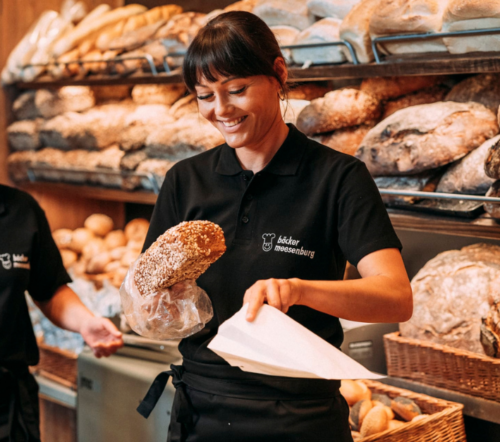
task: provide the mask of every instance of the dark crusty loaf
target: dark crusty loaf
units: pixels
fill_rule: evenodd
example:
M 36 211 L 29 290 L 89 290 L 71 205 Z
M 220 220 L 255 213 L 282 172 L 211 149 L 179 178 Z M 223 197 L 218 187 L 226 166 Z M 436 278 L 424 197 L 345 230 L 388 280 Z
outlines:
M 188 221 L 179 224 L 169 229 L 156 240 L 141 257 L 135 269 L 134 281 L 141 295 L 146 296 L 185 280 L 196 279 L 206 271 L 208 267 L 218 259 L 226 250 L 224 234 L 220 226 L 208 221 Z
M 500 103 L 500 74 L 481 74 L 466 79 L 455 85 L 447 95 L 444 101 L 465 102 L 476 102 L 484 105 L 493 112 L 497 113 Z

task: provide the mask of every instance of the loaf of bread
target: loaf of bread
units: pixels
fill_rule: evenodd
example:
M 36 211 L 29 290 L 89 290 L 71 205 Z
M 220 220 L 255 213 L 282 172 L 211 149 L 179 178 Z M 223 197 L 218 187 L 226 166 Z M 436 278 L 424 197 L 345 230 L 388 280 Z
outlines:
M 380 3 L 380 0 L 362 0 L 354 6 L 342 21 L 339 31 L 339 35 L 341 39 L 349 42 L 354 47 L 359 63 L 370 63 L 374 58 L 370 33 L 370 21 L 371 17 Z M 350 53 L 346 48 L 342 48 L 348 60 L 352 62 Z
M 121 158 L 119 168 L 122 170 L 131 171 L 136 170 L 137 166 L 143 161 L 148 158 L 147 154 L 145 149 L 142 149 L 134 151 L 128 152 Z
M 15 100 L 12 105 L 12 111 L 16 119 L 19 120 L 34 119 L 41 116 L 40 115 L 35 105 L 35 100 L 36 90 L 28 90 L 28 91 L 21 93 Z
M 309 10 L 314 16 L 321 17 L 331 17 L 339 19 L 344 19 L 354 6 L 359 3 L 360 0 L 307 0 L 307 6 Z
M 360 90 L 373 96 L 382 101 L 399 97 L 420 90 L 429 88 L 443 81 L 443 77 L 437 76 L 404 76 L 402 77 L 377 77 L 364 79 L 361 83 Z
M 394 35 L 409 34 L 427 33 L 431 32 L 436 33 L 441 31 L 443 20 L 443 16 L 448 0 L 381 0 L 378 7 L 375 10 L 370 20 L 370 34 L 372 39 L 378 37 Z M 391 54 L 400 54 L 426 52 L 446 52 L 447 50 L 441 37 L 436 39 L 411 42 L 384 43 L 382 49 Z
M 485 211 L 493 218 L 500 221 L 500 205 L 495 203 L 485 203 L 484 206 Z M 488 190 L 486 194 L 487 197 L 500 198 L 500 180 L 496 180 L 491 186 Z
M 389 420 L 386 412 L 383 406 L 377 406 L 369 410 L 364 419 L 361 425 L 360 432 L 362 437 L 368 437 L 377 433 L 384 431 L 388 428 L 388 424 Z
M 99 152 L 98 162 L 97 160 L 96 168 L 110 169 L 115 170 L 120 170 L 120 162 L 122 158 L 126 153 L 120 149 L 117 143 L 106 148 Z
M 447 95 L 444 101 L 467 102 L 474 102 L 481 103 L 492 111 L 496 113 L 500 105 L 500 74 L 481 74 L 466 79 L 455 85 Z
M 319 142 L 333 149 L 350 155 L 354 155 L 361 144 L 365 136 L 374 125 L 372 124 L 361 124 L 363 125 L 349 127 L 335 130 L 335 131 L 329 134 L 325 134 L 318 137 Z
M 107 49 L 108 50 L 129 51 L 137 48 L 149 41 L 166 22 L 165 20 L 161 20 L 152 24 L 148 24 L 137 29 L 126 32 L 121 35 L 114 38 L 109 41 Z
M 322 97 L 331 90 L 330 88 L 313 83 L 303 83 L 305 84 L 292 85 L 287 95 L 288 99 L 305 100 L 310 101 Z
M 300 113 L 306 106 L 310 104 L 310 101 L 306 100 L 300 100 L 291 99 L 280 102 L 282 115 L 283 115 L 283 119 L 287 124 L 290 123 L 296 125 L 297 118 Z
M 383 105 L 383 109 L 382 120 L 388 117 L 399 110 L 409 107 L 424 104 L 428 104 L 443 101 L 448 101 L 445 98 L 450 89 L 444 85 L 437 85 L 430 88 L 420 90 L 398 98 L 386 101 Z
M 500 136 L 497 136 L 485 142 L 478 148 L 474 150 L 462 159 L 450 166 L 441 178 L 437 188 L 437 192 L 473 194 L 484 195 L 495 180 L 486 175 L 485 170 L 485 163 L 491 147 L 500 141 Z
M 172 84 L 162 84 L 140 85 L 134 86 L 132 90 L 132 99 L 137 104 L 160 104 L 170 106 L 173 104 L 185 94 L 186 90 L 184 84 L 178 83 Z
M 298 34 L 294 42 L 295 45 L 314 43 L 332 42 L 339 41 L 339 29 L 341 21 L 335 18 L 324 18 L 304 30 Z M 339 63 L 346 60 L 340 46 L 322 46 L 324 47 L 313 48 L 291 49 L 293 61 L 298 64 L 303 64 L 307 62 L 319 63 Z
M 95 98 L 91 89 L 85 86 L 65 86 L 56 90 L 42 89 L 37 90 L 35 97 L 35 106 L 39 114 L 43 118 L 48 119 L 66 112 L 81 112 L 91 109 L 95 104 Z
M 275 36 L 279 45 L 282 46 L 288 46 L 294 44 L 295 40 L 300 32 L 298 29 L 290 26 L 282 25 L 274 26 L 270 28 Z M 290 49 L 281 49 L 284 57 L 287 63 L 292 63 L 291 53 Z
M 156 67 L 163 66 L 164 60 L 168 53 L 167 49 L 160 40 L 155 40 L 135 50 L 129 51 L 122 54 L 121 53 L 122 61 L 113 65 L 112 73 L 120 75 L 126 75 L 138 71 L 151 72 L 150 65 L 144 57 L 147 56 L 151 56 L 153 60 L 153 63 Z
M 156 182 L 158 188 L 161 188 L 166 174 L 175 163 L 175 162 L 167 160 L 161 159 L 146 159 L 141 161 L 136 170 L 139 173 L 151 173 Z M 151 184 L 142 180 L 142 186 L 148 190 L 154 190 Z
M 342 128 L 360 125 L 364 123 L 378 119 L 381 113 L 381 105 L 379 101 L 370 95 L 355 89 L 346 88 L 329 92 L 322 98 L 312 100 L 310 105 L 304 108 L 297 119 L 297 128 L 307 135 L 329 132 Z
M 500 247 L 489 244 L 476 244 L 457 250 L 452 250 L 441 253 L 426 263 L 411 282 L 415 306 L 412 318 L 408 321 L 399 325 L 402 337 L 419 339 L 479 353 L 484 353 L 479 339 L 480 333 L 481 318 L 487 315 L 490 305 L 488 301 L 490 292 L 498 290 L 498 277 L 500 277 Z
M 223 9 L 225 12 L 234 11 L 241 11 L 252 12 L 257 2 L 257 0 L 241 0 L 229 5 Z
M 193 115 L 198 113 L 198 106 L 196 96 L 195 94 L 190 94 L 176 101 L 172 106 L 169 112 L 171 116 L 177 120 L 185 116 L 189 115 Z
M 41 147 L 39 132 L 43 120 L 39 119 L 35 120 L 22 120 L 13 123 L 7 127 L 7 135 L 9 146 L 14 150 L 35 150 Z
M 444 16 L 443 23 L 443 32 L 450 32 L 490 28 L 498 28 L 500 25 L 500 5 L 498 1 L 494 0 L 449 0 Z M 455 54 L 461 54 L 469 52 L 487 51 L 487 52 L 500 50 L 500 35 L 486 35 L 482 36 L 476 36 L 455 38 L 451 37 L 444 38 L 444 42 L 450 53 Z
M 207 270 L 209 266 L 222 256 L 226 249 L 224 234 L 221 228 L 217 225 L 208 221 L 187 221 L 171 228 L 161 235 L 144 253 L 137 264 L 134 275 L 134 283 L 142 296 L 152 295 L 179 282 L 191 279 L 195 280 Z
M 448 164 L 461 158 L 498 133 L 498 126 L 495 115 L 482 105 L 475 103 L 438 102 L 430 104 L 415 106 L 400 110 L 389 117 L 370 130 L 356 153 L 356 157 L 364 161 L 373 176 L 414 174 Z
M 253 9 L 253 13 L 259 17 L 269 26 L 283 25 L 295 27 L 300 30 L 304 30 L 314 23 L 314 18 L 308 9 L 306 0 L 259 0 Z
M 163 44 L 167 46 L 169 52 L 174 52 L 187 49 L 187 48 L 203 25 L 206 14 L 195 12 L 187 12 L 173 16 L 156 34 L 154 38 L 163 39 Z
M 28 177 L 28 168 L 33 164 L 36 155 L 35 151 L 20 151 L 10 154 L 7 158 L 7 167 L 10 178 L 14 181 L 25 181 Z
M 151 104 L 147 105 L 140 105 L 132 112 L 126 116 L 123 130 L 119 133 L 118 142 L 122 150 L 127 151 L 137 150 L 144 147 L 147 137 L 150 133 L 161 127 L 165 126 L 174 122 L 174 118 L 169 113 L 169 107 L 161 104 Z

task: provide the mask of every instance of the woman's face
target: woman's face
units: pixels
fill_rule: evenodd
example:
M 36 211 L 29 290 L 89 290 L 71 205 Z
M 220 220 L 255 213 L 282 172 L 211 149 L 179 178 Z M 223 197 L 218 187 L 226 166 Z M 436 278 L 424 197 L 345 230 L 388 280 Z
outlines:
M 282 119 L 280 109 L 278 92 L 280 87 L 276 79 L 262 75 L 243 78 L 233 77 L 218 77 L 216 82 L 210 82 L 202 77 L 196 87 L 196 91 L 200 113 L 220 131 L 229 146 L 236 148 L 258 146 L 266 136 Z

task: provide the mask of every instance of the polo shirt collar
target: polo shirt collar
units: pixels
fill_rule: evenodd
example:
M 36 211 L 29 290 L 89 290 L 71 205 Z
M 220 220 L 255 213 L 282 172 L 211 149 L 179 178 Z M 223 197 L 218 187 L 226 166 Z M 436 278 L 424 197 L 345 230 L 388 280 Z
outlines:
M 308 140 L 306 136 L 299 131 L 291 124 L 286 124 L 289 128 L 289 132 L 283 144 L 266 167 L 261 171 L 283 176 L 295 175 L 300 164 Z M 241 173 L 243 170 L 236 157 L 235 150 L 226 144 L 222 146 L 221 154 L 215 169 L 216 172 L 223 175 L 235 175 Z

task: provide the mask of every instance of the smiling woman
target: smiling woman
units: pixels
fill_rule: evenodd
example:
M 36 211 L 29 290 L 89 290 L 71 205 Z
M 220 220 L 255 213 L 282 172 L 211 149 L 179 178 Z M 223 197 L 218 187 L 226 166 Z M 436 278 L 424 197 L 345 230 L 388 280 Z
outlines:
M 207 347 L 221 325 L 248 303 L 247 320 L 253 321 L 264 302 L 280 310 L 331 344 L 340 347 L 343 337 L 338 317 L 365 322 L 396 322 L 408 320 L 412 310 L 411 290 L 399 250 L 401 245 L 393 229 L 377 188 L 363 163 L 309 139 L 292 125 L 284 124 L 279 101 L 286 98 L 287 67 L 274 35 L 264 22 L 254 15 L 244 12 L 230 12 L 219 15 L 202 28 L 189 48 L 184 61 L 184 79 L 189 90 L 196 93 L 200 114 L 222 133 L 226 143 L 177 163 L 167 173 L 154 210 L 144 250 L 168 229 L 184 221 L 207 220 L 219 225 L 224 233 L 228 251 L 196 281 L 212 300 L 215 316 L 200 332 L 182 340 L 179 348 L 183 356 L 183 365 L 168 372 L 177 387 L 169 431 L 169 441 L 205 442 L 352 441 L 348 420 L 349 409 L 339 390 L 340 380 L 278 377 L 246 372 L 230 365 Z M 139 408 L 146 416 L 153 407 L 168 376 L 161 374 Z M 343 281 L 346 260 L 356 266 L 362 279 Z

